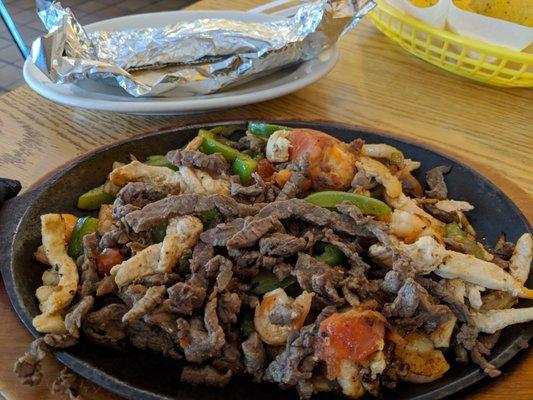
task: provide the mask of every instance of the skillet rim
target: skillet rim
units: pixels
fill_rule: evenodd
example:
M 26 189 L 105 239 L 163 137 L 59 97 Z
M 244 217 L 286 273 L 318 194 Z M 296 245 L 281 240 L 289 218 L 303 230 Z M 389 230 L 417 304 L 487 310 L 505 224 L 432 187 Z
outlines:
M 149 137 L 174 133 L 219 125 L 243 125 L 251 121 L 265 121 L 276 124 L 294 125 L 301 124 L 312 129 L 325 130 L 329 128 L 379 136 L 386 142 L 390 140 L 397 141 L 416 149 L 421 149 L 456 163 L 497 192 L 505 201 L 531 233 L 531 225 L 518 206 L 496 184 L 472 167 L 460 160 L 428 145 L 419 143 L 415 140 L 393 135 L 388 132 L 381 131 L 355 125 L 321 120 L 304 121 L 297 119 L 246 119 L 188 124 L 175 127 L 163 128 L 155 131 L 138 134 L 103 145 L 70 160 L 41 177 L 22 195 L 5 203 L 0 216 L 11 206 L 16 206 L 17 200 L 28 203 L 24 210 L 12 221 L 8 221 L 8 229 L 12 228 L 13 240 L 2 244 L 8 251 L 4 253 L 5 261 L 1 265 L 3 278 L 10 301 L 18 317 L 35 338 L 42 336 L 32 327 L 31 318 L 14 288 L 15 284 L 13 273 L 14 268 L 12 254 L 15 235 L 20 225 L 30 210 L 38 204 L 30 197 L 39 196 L 43 190 L 83 162 L 97 155 L 114 149 L 126 143 L 140 142 Z M 129 398 L 142 399 L 174 399 L 171 397 L 164 396 L 134 386 L 95 367 L 86 365 L 84 361 L 66 351 L 54 351 L 54 355 L 60 362 L 80 375 L 112 392 Z M 479 367 L 455 381 L 411 398 L 418 400 L 440 399 L 468 388 L 486 377 Z M 504 365 L 516 355 L 523 347 L 519 344 L 533 337 L 533 323 L 528 323 L 525 327 L 521 327 L 517 335 L 501 352 L 490 357 L 489 361 L 497 367 Z M 5 237 L 5 232 L 1 232 L 6 227 L 1 227 L 0 232 Z

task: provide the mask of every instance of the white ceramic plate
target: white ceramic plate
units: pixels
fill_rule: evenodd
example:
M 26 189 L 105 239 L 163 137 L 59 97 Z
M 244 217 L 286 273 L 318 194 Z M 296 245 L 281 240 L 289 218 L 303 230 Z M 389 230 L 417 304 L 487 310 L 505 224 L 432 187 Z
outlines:
M 32 63 L 27 59 L 24 65 L 23 74 L 28 85 L 40 95 L 62 104 L 96 110 L 145 114 L 177 114 L 207 111 L 260 102 L 282 96 L 306 87 L 327 74 L 334 66 L 338 58 L 338 49 L 336 46 L 325 51 L 317 58 L 276 72 L 272 74 L 214 94 L 197 96 L 177 97 L 167 96 L 137 98 L 130 96 L 119 88 L 88 80 L 73 84 L 55 85 Z M 221 18 L 255 22 L 269 21 L 275 18 L 269 15 L 235 11 L 177 11 L 134 15 L 111 19 L 91 24 L 85 27 L 88 31 L 109 30 L 162 26 L 180 21 L 194 20 L 200 18 Z

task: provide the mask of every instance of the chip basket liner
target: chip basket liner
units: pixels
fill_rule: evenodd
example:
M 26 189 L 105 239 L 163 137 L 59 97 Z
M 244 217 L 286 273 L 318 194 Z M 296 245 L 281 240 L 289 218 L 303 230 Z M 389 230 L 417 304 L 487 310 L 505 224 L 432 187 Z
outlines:
M 533 54 L 512 50 L 462 36 L 446 30 L 433 27 L 387 4 L 382 0 L 377 0 L 377 6 L 367 16 L 376 27 L 388 37 L 410 53 L 430 63 L 453 73 L 487 84 L 504 87 L 533 87 Z

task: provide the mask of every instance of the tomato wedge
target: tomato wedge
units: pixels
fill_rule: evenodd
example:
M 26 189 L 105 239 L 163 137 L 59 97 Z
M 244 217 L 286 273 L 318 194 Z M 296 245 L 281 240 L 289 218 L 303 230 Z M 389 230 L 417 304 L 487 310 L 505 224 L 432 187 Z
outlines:
M 363 361 L 376 352 L 383 349 L 384 345 L 384 336 L 385 332 L 384 317 L 376 311 L 361 311 L 353 309 L 343 313 L 336 313 L 321 322 L 319 330 L 320 338 L 318 341 L 316 352 L 322 360 L 326 362 L 328 379 L 333 379 L 338 375 L 340 362 L 343 360 L 350 360 L 357 363 Z

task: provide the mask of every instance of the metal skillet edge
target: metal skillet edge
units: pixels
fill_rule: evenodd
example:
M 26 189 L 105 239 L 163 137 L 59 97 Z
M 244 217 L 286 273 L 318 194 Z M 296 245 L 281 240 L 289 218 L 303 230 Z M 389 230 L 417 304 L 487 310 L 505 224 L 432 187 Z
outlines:
M 67 163 L 40 180 L 38 185 L 18 198 L 7 201 L 0 213 L 0 220 L 3 224 L 0 240 L 2 273 L 10 300 L 17 313 L 25 325 L 35 337 L 39 336 L 31 324 L 31 319 L 16 292 L 13 273 L 12 254 L 15 235 L 19 225 L 30 208 L 35 205 L 32 201 L 47 187 L 84 161 L 90 159 L 96 155 L 119 147 L 125 143 L 141 143 L 145 138 L 155 136 L 182 132 L 200 128 L 219 125 L 243 125 L 248 121 L 225 121 L 226 122 L 196 124 L 176 128 L 166 129 L 127 138 L 93 150 Z M 517 206 L 500 190 L 489 180 L 464 163 L 429 147 L 409 140 L 394 137 L 388 134 L 357 127 L 327 122 L 305 122 L 294 120 L 269 121 L 274 123 L 306 127 L 320 130 L 337 129 L 348 131 L 353 135 L 364 134 L 369 134 L 382 137 L 385 142 L 397 142 L 402 143 L 412 148 L 425 150 L 456 163 L 499 193 L 511 206 L 514 212 L 531 231 L 531 227 Z M 152 399 L 163 397 L 130 385 L 110 375 L 86 365 L 83 361 L 65 351 L 55 352 L 58 359 L 78 373 L 88 379 L 94 381 L 114 392 L 129 397 Z M 436 390 L 412 398 L 417 400 L 442 398 L 470 386 L 485 376 L 480 370 L 476 370 L 451 383 L 441 387 Z M 511 359 L 520 349 L 519 345 L 522 341 L 530 339 L 533 334 L 533 324 L 529 324 L 526 328 L 498 354 L 490 359 L 492 363 L 499 367 Z

